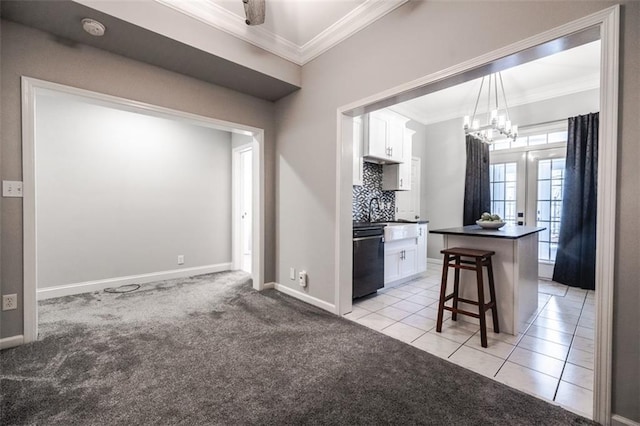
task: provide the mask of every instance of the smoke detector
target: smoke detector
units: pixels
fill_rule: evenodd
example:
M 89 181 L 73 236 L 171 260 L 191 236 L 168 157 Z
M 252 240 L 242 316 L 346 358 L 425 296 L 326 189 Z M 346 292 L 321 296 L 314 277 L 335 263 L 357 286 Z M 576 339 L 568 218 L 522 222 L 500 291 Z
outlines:
M 105 31 L 105 26 L 101 23 L 93 19 L 89 18 L 85 18 L 81 20 L 82 26 L 84 30 L 88 33 L 93 36 L 99 37 L 104 35 Z

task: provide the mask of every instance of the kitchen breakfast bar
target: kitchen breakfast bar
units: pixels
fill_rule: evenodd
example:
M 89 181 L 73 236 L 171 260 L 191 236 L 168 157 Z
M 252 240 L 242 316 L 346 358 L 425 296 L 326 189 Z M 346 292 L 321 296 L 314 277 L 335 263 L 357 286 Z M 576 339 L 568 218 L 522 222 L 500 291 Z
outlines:
M 537 312 L 538 302 L 538 233 L 546 228 L 526 226 L 506 226 L 501 229 L 484 229 L 476 225 L 432 230 L 429 233 L 443 235 L 443 248 L 461 247 L 494 251 L 493 267 L 500 331 L 505 333 L 516 334 L 524 331 L 533 314 Z M 475 279 L 475 274 L 468 271 L 462 271 L 460 292 L 462 296 L 477 301 Z M 447 282 L 454 283 L 451 277 Z M 487 324 L 492 324 L 489 318 Z M 484 294 L 489 294 L 487 289 Z

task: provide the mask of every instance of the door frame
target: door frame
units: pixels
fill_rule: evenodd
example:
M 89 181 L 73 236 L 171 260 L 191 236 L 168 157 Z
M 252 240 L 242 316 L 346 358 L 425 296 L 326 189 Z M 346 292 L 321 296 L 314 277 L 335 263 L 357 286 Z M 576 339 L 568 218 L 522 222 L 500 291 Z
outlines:
M 253 147 L 251 143 L 247 143 L 232 149 L 232 261 L 234 269 L 242 269 L 244 253 L 242 249 L 243 245 L 242 224 L 243 221 L 239 219 L 241 208 L 241 185 L 244 179 L 241 172 L 244 170 L 241 166 L 241 155 L 246 152 L 251 152 L 252 156 L 252 164 L 256 158 L 253 154 Z M 251 176 L 252 192 L 255 178 L 253 172 Z M 253 243 L 252 245 L 252 271 L 253 273 Z M 252 233 L 253 235 L 254 227 L 252 222 Z M 252 211 L 253 209 L 253 199 L 252 201 Z
M 340 107 L 336 111 L 336 201 L 334 237 L 335 251 L 334 266 L 334 297 L 336 314 L 342 315 L 352 310 L 351 291 L 352 259 L 351 235 L 352 177 L 353 155 L 352 116 L 388 106 L 407 99 L 407 93 L 465 72 L 490 64 L 503 58 L 575 33 L 593 28 L 599 28 L 601 45 L 600 84 L 600 121 L 599 136 L 597 224 L 596 235 L 598 242 L 596 257 L 596 280 L 599 289 L 596 293 L 596 338 L 595 342 L 593 420 L 606 425 L 611 421 L 612 371 L 614 260 L 616 249 L 615 245 L 618 115 L 618 98 L 620 27 L 620 5 L 615 5 L 584 17 L 440 71 Z
M 122 109 L 148 115 L 202 125 L 224 131 L 240 133 L 252 137 L 253 161 L 253 254 L 252 274 L 253 288 L 257 290 L 264 289 L 264 212 L 264 129 L 185 112 L 137 101 L 78 88 L 29 77 L 21 76 L 22 123 L 23 216 L 23 344 L 37 340 L 38 324 L 37 301 L 37 247 L 35 168 L 35 127 L 36 95 L 40 90 L 54 91 L 64 95 L 79 96 L 107 106 L 116 105 Z

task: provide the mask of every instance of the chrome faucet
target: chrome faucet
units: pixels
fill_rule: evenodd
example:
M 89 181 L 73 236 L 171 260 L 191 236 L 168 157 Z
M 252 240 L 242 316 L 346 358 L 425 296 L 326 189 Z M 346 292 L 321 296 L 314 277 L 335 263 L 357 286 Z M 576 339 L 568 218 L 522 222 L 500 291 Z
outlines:
M 375 200 L 378 209 L 379 211 L 380 207 L 379 201 L 377 197 L 372 197 L 369 203 L 369 222 L 373 222 L 373 214 L 372 205 Z

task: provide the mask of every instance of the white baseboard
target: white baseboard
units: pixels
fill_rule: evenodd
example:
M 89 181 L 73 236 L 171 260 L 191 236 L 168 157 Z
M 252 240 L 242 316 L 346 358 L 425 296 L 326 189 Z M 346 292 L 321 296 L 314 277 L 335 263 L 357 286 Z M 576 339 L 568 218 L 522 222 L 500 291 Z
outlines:
M 634 421 L 621 416 L 616 414 L 611 417 L 611 422 L 612 426 L 640 426 L 640 423 Z
M 24 339 L 23 335 L 16 335 L 18 336 L 13 336 L 5 338 L 0 339 L 0 350 L 14 347 L 22 345 L 24 343 Z
M 232 269 L 232 262 L 218 264 L 179 269 L 143 274 L 119 277 L 71 284 L 52 287 L 44 287 L 37 290 L 37 299 L 42 300 L 52 298 L 103 290 L 104 288 L 115 287 L 131 284 L 141 284 L 169 279 L 182 278 L 191 276 L 224 271 Z
M 314 297 L 302 292 L 283 285 L 278 283 L 268 283 L 273 285 L 276 290 L 315 306 L 332 313 L 336 313 L 336 309 L 335 305 Z
M 274 289 L 276 284 L 275 282 L 269 282 L 271 283 L 266 283 L 264 284 L 262 289 L 264 290 L 269 289 Z
M 437 265 L 442 266 L 443 262 L 444 261 L 440 258 L 427 258 L 427 263 Z

